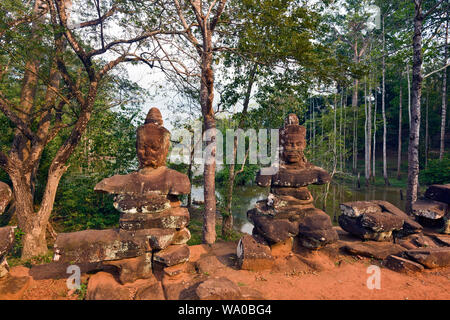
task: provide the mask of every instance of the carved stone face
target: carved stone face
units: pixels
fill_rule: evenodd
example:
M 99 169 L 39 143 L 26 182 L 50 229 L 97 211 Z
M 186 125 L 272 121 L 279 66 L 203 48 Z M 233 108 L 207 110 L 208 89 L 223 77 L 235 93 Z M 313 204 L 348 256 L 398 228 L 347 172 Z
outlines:
M 137 144 L 136 142 L 137 155 L 141 169 L 150 167 L 155 168 L 165 166 L 170 144 L 170 134 L 168 130 L 155 124 L 147 124 L 140 127 L 137 132 Z
M 305 127 L 298 125 L 287 125 L 282 132 L 281 142 L 283 147 L 281 157 L 284 162 L 290 164 L 296 164 L 294 163 L 303 164 L 305 161 L 304 154 L 304 150 L 306 147 L 306 141 L 305 137 L 306 135 L 306 131 Z

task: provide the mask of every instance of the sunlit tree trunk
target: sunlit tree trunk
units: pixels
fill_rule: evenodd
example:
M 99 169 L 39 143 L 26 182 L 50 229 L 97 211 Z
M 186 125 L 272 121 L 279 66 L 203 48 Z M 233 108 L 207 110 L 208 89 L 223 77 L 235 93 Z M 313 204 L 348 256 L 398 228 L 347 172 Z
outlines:
M 383 176 L 385 181 L 385 185 L 388 186 L 390 185 L 388 178 L 387 167 L 387 149 L 386 151 L 387 145 L 386 147 L 387 139 L 387 122 L 385 108 L 385 98 L 386 94 L 385 81 L 386 66 L 385 57 L 385 38 L 384 21 L 384 17 L 382 18 L 383 28 L 383 48 L 382 71 L 382 106 L 383 128 Z
M 413 68 L 412 87 L 411 110 L 411 127 L 409 136 L 408 157 L 408 179 L 406 201 L 406 210 L 408 213 L 412 213 L 412 206 L 417 199 L 418 191 L 419 157 L 419 142 L 420 122 L 421 112 L 420 108 L 421 104 L 422 82 L 423 81 L 422 70 L 423 57 L 422 56 L 422 32 L 424 16 L 422 10 L 422 0 L 415 0 L 414 32 L 413 43 Z
M 447 68 L 444 68 L 443 72 L 442 89 L 442 102 L 441 121 L 440 144 L 440 148 L 439 159 L 442 160 L 444 156 L 445 146 L 445 132 L 447 113 Z M 446 23 L 445 42 L 444 65 L 446 65 L 448 60 L 448 31 L 449 13 L 447 10 L 446 19 Z
M 402 149 L 402 87 L 401 82 L 400 80 L 399 97 L 399 115 L 398 136 L 398 144 L 397 165 L 397 179 L 400 180 L 401 178 L 401 169 Z

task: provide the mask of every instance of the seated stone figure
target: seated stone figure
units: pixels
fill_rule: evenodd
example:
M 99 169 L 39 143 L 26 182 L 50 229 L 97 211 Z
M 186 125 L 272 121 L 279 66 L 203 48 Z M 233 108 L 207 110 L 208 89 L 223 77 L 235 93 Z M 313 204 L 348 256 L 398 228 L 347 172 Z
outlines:
M 280 131 L 280 143 L 281 147 L 280 154 L 280 167 L 277 173 L 273 175 L 262 175 L 262 171 L 258 172 L 256 180 L 257 184 L 264 187 L 268 186 L 297 188 L 306 186 L 312 184 L 323 184 L 328 183 L 331 179 L 328 173 L 321 168 L 313 165 L 306 160 L 304 153 L 306 146 L 306 130 L 304 126 L 299 125 L 299 120 L 295 114 L 290 114 L 286 120 L 284 126 Z
M 172 207 L 178 207 L 180 204 L 177 197 L 178 195 L 190 193 L 190 182 L 187 176 L 174 170 L 170 169 L 165 166 L 170 144 L 170 132 L 163 125 L 162 117 L 160 112 L 157 108 L 153 108 L 149 111 L 144 125 L 138 128 L 137 133 L 136 149 L 140 167 L 139 171 L 126 175 L 117 175 L 103 180 L 95 186 L 95 191 L 108 193 L 117 195 L 114 204 L 117 209 L 123 213 L 155 213 L 163 211 Z
M 290 114 L 280 132 L 280 162 L 279 172 L 273 175 L 263 175 L 261 170 L 257 176 L 257 183 L 261 186 L 271 186 L 269 198 L 257 202 L 255 207 L 247 212 L 247 217 L 254 224 L 253 235 L 257 238 L 262 237 L 270 244 L 280 243 L 291 237 L 297 237 L 302 246 L 312 249 L 318 249 L 337 240 L 338 236 L 332 225 L 330 217 L 324 212 L 314 207 L 314 199 L 307 187 L 310 184 L 323 184 L 329 182 L 331 178 L 324 169 L 314 166 L 306 160 L 304 153 L 306 145 L 306 128 L 299 125 L 299 120 L 295 114 Z

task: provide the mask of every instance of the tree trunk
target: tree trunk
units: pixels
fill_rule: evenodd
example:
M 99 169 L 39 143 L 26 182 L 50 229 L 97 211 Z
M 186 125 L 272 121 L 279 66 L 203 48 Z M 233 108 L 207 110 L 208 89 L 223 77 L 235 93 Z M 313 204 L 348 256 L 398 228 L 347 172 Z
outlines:
M 343 88 L 341 92 L 340 110 L 339 125 L 339 132 L 340 146 L 339 148 L 340 152 L 339 158 L 340 156 L 340 171 L 342 174 L 343 170 L 343 149 L 344 149 L 343 145 L 345 142 L 345 138 L 343 142 L 343 106 L 344 94 L 345 88 Z
M 364 125 L 365 141 L 365 147 L 364 145 L 365 157 L 364 165 L 365 171 L 365 183 L 367 187 L 369 185 L 370 173 L 370 156 L 369 156 L 371 151 L 370 148 L 370 141 L 369 136 L 370 138 L 369 126 L 371 125 L 371 121 L 369 121 L 369 117 L 370 118 L 368 109 L 370 109 L 370 101 L 368 104 L 367 91 L 367 78 L 365 79 L 364 90 L 364 97 L 365 119 Z
M 428 83 L 427 88 L 426 107 L 426 112 L 425 131 L 425 170 L 428 166 L 428 162 L 429 146 L 429 122 L 428 118 L 429 108 L 429 98 L 430 86 Z
M 22 241 L 23 241 L 22 259 L 28 259 L 34 256 L 46 254 L 48 249 L 46 244 L 45 233 L 46 228 L 40 228 L 39 221 L 39 217 L 34 210 L 33 196 L 31 190 L 31 173 L 27 173 L 21 172 L 14 168 L 13 171 L 9 173 L 9 175 L 13 184 L 13 188 L 16 201 L 16 214 L 18 221 L 18 227 L 24 234 Z
M 352 101 L 353 115 L 354 115 L 353 120 L 353 173 L 356 174 L 357 172 L 357 163 L 358 153 L 357 146 L 357 127 L 358 117 L 357 113 L 358 91 L 358 87 L 359 81 L 360 80 L 356 79 L 354 80 L 353 89 Z
M 382 20 L 383 26 L 383 47 L 382 70 L 382 106 L 383 128 L 383 176 L 385 181 L 385 185 L 388 186 L 390 185 L 388 178 L 387 167 L 387 152 L 386 148 L 387 148 L 386 144 L 387 136 L 387 123 L 385 109 L 385 94 L 386 96 L 385 79 L 386 68 L 385 57 L 385 39 L 384 20 L 384 16 Z
M 422 31 L 423 25 L 422 0 L 415 0 L 415 7 L 414 28 L 413 47 L 413 68 L 411 110 L 411 128 L 409 137 L 408 156 L 408 178 L 406 202 L 406 211 L 411 214 L 412 212 L 412 206 L 417 199 L 418 189 L 419 159 L 419 136 L 420 128 L 422 83 L 423 79 L 422 72 L 422 65 L 423 61 L 422 52 Z
M 216 142 L 216 124 L 214 116 L 213 104 L 214 96 L 214 75 L 212 65 L 213 60 L 211 32 L 206 28 L 203 32 L 204 41 L 201 68 L 201 78 L 200 101 L 204 123 L 205 131 L 209 133 L 208 137 L 207 148 L 210 152 L 204 160 L 204 201 L 203 234 L 202 238 L 204 244 L 213 244 L 216 239 L 216 198 L 215 194 Z
M 440 143 L 440 147 L 439 160 L 443 160 L 445 148 L 445 129 L 447 114 L 447 68 L 444 68 L 443 72 L 442 89 L 442 101 L 441 122 Z M 446 24 L 445 43 L 444 64 L 445 65 L 447 64 L 448 56 L 448 27 L 449 13 L 448 10 L 446 15 L 447 19 Z
M 399 117 L 398 138 L 398 145 L 397 166 L 397 179 L 400 180 L 401 178 L 401 172 L 402 144 L 402 87 L 401 82 L 400 80 L 399 99 Z
M 409 63 L 407 66 L 407 74 L 408 92 L 408 116 L 409 122 L 408 122 L 410 130 L 411 128 L 411 82 L 410 78 Z
M 376 169 L 376 127 L 377 105 L 378 102 L 377 97 L 377 93 L 375 90 L 375 95 L 374 112 L 373 131 L 373 142 L 372 161 L 372 179 L 373 183 L 375 183 Z
M 233 144 L 233 162 L 229 168 L 229 176 L 227 189 L 226 202 L 226 211 L 223 216 L 222 227 L 222 237 L 229 238 L 231 235 L 233 227 L 232 204 L 232 200 L 235 180 L 236 176 L 235 165 L 238 143 L 238 138 L 235 134 Z M 243 107 L 240 120 L 238 124 L 238 129 L 242 129 L 246 117 L 251 95 L 252 90 L 255 79 L 257 69 L 257 65 L 255 64 L 250 71 L 249 80 L 244 100 Z

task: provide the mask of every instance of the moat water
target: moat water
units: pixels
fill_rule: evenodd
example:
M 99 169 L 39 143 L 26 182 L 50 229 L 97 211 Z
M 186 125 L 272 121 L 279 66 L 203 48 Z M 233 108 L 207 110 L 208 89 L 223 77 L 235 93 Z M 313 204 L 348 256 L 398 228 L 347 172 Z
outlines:
M 308 186 L 315 200 L 315 206 L 325 211 L 331 218 L 334 224 L 337 225 L 337 218 L 340 214 L 339 204 L 344 202 L 353 201 L 382 200 L 388 201 L 404 211 L 405 207 L 405 190 L 395 187 L 373 186 L 357 188 L 355 185 L 331 183 L 327 195 L 326 206 L 324 206 L 326 190 L 326 186 Z M 269 193 L 269 188 L 264 188 L 256 186 L 236 186 L 233 193 L 233 199 L 232 208 L 235 226 L 236 230 L 247 233 L 252 233 L 253 226 L 247 219 L 246 212 L 254 207 L 255 203 L 260 200 L 266 199 Z M 192 199 L 197 200 L 203 200 L 203 186 L 193 186 L 192 191 Z M 223 199 L 225 191 L 219 188 L 216 192 L 217 200 Z M 403 198 L 401 193 L 403 191 Z

